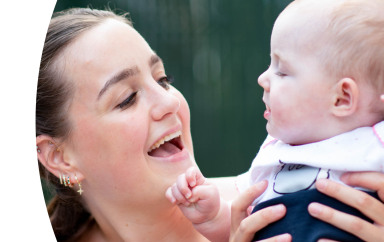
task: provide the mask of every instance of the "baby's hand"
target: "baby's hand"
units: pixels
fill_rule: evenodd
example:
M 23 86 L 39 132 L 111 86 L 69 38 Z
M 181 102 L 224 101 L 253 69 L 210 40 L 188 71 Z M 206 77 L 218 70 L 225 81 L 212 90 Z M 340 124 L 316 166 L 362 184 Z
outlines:
M 196 202 L 197 197 L 195 195 L 192 199 L 192 190 L 197 186 L 203 185 L 206 179 L 205 178 L 197 167 L 191 167 L 183 174 L 179 175 L 177 181 L 172 186 L 167 189 L 166 196 L 171 202 L 178 205 L 182 205 L 189 206 L 191 202 Z
M 183 213 L 192 223 L 197 224 L 203 223 L 214 219 L 218 213 L 220 208 L 220 200 L 218 188 L 209 182 L 201 173 L 197 167 L 191 167 L 185 173 L 180 175 L 175 183 L 167 189 L 166 196 L 172 203 L 177 204 Z

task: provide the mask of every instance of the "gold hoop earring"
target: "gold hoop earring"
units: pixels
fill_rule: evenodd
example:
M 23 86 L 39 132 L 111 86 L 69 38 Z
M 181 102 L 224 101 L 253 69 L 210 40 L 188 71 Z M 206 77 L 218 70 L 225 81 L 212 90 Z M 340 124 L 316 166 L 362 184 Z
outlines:
M 62 174 L 61 173 L 59 174 L 60 184 L 63 184 Z
M 77 191 L 81 196 L 83 192 L 81 185 L 81 184 L 78 180 L 77 176 L 76 175 L 74 176 L 79 188 L 79 190 Z

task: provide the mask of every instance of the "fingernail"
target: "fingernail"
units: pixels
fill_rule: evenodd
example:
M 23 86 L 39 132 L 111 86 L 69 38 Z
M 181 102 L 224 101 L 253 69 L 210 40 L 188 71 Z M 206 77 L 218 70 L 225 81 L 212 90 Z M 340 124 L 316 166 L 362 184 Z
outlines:
M 191 181 L 190 186 L 193 187 L 196 185 L 196 181 Z
M 291 235 L 289 234 L 284 234 L 280 235 L 278 238 L 277 236 L 277 241 L 280 242 L 287 242 L 291 241 Z
M 260 182 L 260 185 L 263 186 L 267 185 L 268 181 L 266 180 L 264 180 Z
M 277 205 L 273 207 L 275 214 L 280 214 L 284 212 L 285 210 L 285 209 L 284 205 L 280 204 L 281 205 Z
M 321 191 L 324 191 L 326 189 L 327 183 L 327 179 L 320 179 L 316 181 L 316 188 Z
M 264 189 L 268 186 L 268 182 L 265 180 L 262 181 L 254 185 L 253 186 L 252 190 L 255 191 L 259 191 L 260 189 Z
M 247 213 L 249 216 L 252 212 L 254 207 L 253 206 L 249 206 L 247 209 Z
M 191 192 L 187 192 L 185 196 L 188 200 L 192 195 Z
M 308 210 L 312 216 L 316 216 L 315 217 L 320 215 L 322 211 L 322 206 L 320 204 L 316 203 L 311 203 L 310 205 L 309 203 Z

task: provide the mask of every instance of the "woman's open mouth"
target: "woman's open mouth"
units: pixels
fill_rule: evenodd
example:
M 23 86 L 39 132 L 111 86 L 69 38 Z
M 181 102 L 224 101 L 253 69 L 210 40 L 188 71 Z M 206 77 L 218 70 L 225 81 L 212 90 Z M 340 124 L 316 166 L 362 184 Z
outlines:
M 180 152 L 184 148 L 180 138 L 181 134 L 181 130 L 172 134 L 166 136 L 161 139 L 152 146 L 148 152 L 149 157 L 150 156 L 157 157 L 168 157 Z

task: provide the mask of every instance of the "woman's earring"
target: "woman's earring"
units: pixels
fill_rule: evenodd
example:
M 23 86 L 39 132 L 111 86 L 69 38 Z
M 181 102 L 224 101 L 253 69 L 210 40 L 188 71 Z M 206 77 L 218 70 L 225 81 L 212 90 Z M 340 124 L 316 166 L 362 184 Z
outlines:
M 66 178 L 64 174 L 62 176 L 62 181 L 64 186 L 67 187 Z
M 36 146 L 38 154 L 39 153 L 41 153 L 41 151 L 38 146 Z
M 60 173 L 59 177 L 60 181 L 60 184 L 63 184 L 62 174 Z
M 77 192 L 81 195 L 83 192 L 81 185 L 81 184 L 78 180 L 77 176 L 75 174 L 75 179 L 79 187 L 79 190 Z
M 70 183 L 70 178 L 68 175 L 67 180 L 67 184 L 70 188 L 71 187 L 73 186 L 71 182 Z

